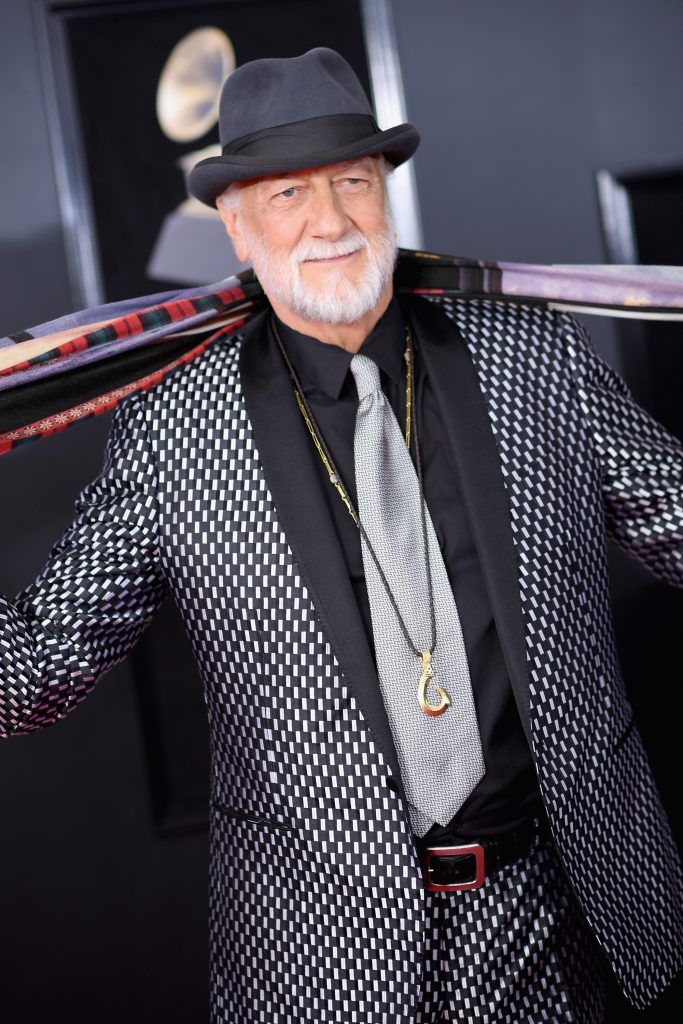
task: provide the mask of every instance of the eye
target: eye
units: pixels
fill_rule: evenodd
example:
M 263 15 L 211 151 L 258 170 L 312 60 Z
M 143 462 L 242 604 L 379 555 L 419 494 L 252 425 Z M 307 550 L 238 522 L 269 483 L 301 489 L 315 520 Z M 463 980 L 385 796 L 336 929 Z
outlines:
M 286 198 L 291 198 L 296 191 L 296 187 L 291 186 L 281 191 L 281 192 L 277 194 Z
M 356 192 L 366 188 L 368 185 L 367 179 L 363 177 L 353 176 L 347 176 L 337 181 L 338 187 Z

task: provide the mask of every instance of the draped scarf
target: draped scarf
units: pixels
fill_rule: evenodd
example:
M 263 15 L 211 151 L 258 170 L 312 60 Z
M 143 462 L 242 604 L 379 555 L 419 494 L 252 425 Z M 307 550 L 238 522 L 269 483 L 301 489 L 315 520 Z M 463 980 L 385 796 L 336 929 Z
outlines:
M 179 365 L 189 362 L 242 328 L 268 301 L 251 268 L 239 274 L 204 286 L 155 293 L 89 307 L 0 338 L 0 455 L 115 407 L 127 394 L 153 386 Z M 644 319 L 683 320 L 683 267 L 643 265 L 545 265 L 477 260 L 400 248 L 394 275 L 395 290 L 402 292 L 538 304 L 574 312 Z

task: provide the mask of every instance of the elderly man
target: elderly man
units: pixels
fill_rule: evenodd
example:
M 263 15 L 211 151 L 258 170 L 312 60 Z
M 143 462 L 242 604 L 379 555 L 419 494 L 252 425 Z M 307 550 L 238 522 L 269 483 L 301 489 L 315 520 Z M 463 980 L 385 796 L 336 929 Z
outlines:
M 251 262 L 269 303 L 237 333 L 116 408 L 103 472 L 80 496 L 77 516 L 37 581 L 12 604 L 0 600 L 0 637 L 17 655 L 2 667 L 6 733 L 32 729 L 67 712 L 128 652 L 169 592 L 183 615 L 205 686 L 212 747 L 210 894 L 211 1022 L 423 1024 L 446 1022 L 595 1022 L 603 1020 L 606 971 L 612 969 L 631 1003 L 648 1006 L 680 967 L 683 942 L 681 865 L 621 679 L 612 632 L 605 546 L 609 535 L 666 581 L 681 586 L 681 446 L 635 404 L 574 319 L 546 308 L 398 294 L 393 284 L 397 242 L 387 198 L 386 174 L 415 151 L 419 136 L 411 124 L 380 131 L 354 72 L 336 52 L 319 47 L 297 58 L 257 60 L 237 69 L 223 87 L 220 112 L 221 155 L 198 162 L 187 180 L 192 195 L 218 208 L 238 256 Z

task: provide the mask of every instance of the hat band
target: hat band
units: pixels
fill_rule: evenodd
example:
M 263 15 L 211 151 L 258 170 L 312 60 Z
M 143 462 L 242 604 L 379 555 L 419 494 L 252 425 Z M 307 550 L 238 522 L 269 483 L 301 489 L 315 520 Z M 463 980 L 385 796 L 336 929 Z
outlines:
M 321 151 L 361 141 L 381 132 L 372 115 L 338 114 L 316 117 L 263 129 L 241 137 L 222 146 L 222 155 L 237 155 L 281 159 L 306 153 Z

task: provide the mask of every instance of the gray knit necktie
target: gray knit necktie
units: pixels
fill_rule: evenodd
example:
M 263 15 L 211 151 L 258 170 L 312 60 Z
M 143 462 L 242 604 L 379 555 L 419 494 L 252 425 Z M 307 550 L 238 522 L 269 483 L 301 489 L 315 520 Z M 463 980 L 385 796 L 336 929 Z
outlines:
M 486 772 L 460 620 L 436 534 L 425 499 L 425 515 L 433 590 L 437 640 L 430 660 L 434 674 L 427 687 L 427 701 L 437 706 L 442 686 L 452 702 L 440 716 L 428 715 L 418 704 L 418 690 L 423 662 L 407 642 L 365 539 L 361 536 L 362 555 L 369 599 L 379 680 L 398 754 L 414 834 L 422 837 L 435 822 L 446 826 Z M 357 353 L 349 363 L 359 392 L 354 439 L 355 474 L 359 517 L 388 583 L 414 646 L 424 651 L 432 642 L 428 584 L 420 509 L 419 481 L 403 435 L 392 409 L 381 388 L 378 365 L 368 357 Z

